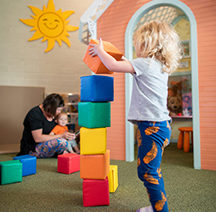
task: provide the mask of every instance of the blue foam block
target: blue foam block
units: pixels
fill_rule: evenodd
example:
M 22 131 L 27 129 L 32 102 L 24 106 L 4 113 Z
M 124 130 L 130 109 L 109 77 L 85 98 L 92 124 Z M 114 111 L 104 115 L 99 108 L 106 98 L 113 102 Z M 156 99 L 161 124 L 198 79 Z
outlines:
M 80 78 L 81 80 L 81 101 L 88 102 L 102 102 L 113 101 L 114 97 L 114 92 L 113 77 L 101 76 L 95 75 L 91 75 L 89 76 L 84 76 Z
M 22 176 L 24 176 L 36 174 L 36 168 L 37 158 L 35 156 L 27 155 L 20 155 L 22 156 L 17 156 L 13 158 L 15 160 L 19 160 L 23 165 L 22 172 Z

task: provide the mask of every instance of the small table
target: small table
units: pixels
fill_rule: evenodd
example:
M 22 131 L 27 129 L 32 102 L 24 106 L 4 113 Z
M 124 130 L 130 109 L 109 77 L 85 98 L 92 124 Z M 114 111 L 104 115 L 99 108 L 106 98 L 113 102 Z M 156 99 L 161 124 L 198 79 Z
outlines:
M 177 148 L 180 149 L 182 149 L 183 146 L 184 152 L 189 152 L 190 148 L 190 140 L 189 135 L 191 132 L 191 141 L 193 145 L 193 128 L 191 127 L 181 127 L 177 129 L 180 131 L 180 132 L 177 144 Z

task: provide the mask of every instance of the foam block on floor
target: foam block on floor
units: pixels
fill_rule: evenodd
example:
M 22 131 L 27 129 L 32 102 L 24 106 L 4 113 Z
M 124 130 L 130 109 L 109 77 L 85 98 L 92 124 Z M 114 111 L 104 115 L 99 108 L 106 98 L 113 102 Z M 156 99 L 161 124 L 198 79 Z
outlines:
M 99 154 L 103 154 L 106 152 L 107 138 L 107 129 L 105 128 L 97 128 L 91 129 L 82 127 L 81 129 L 80 127 L 80 154 L 83 155 L 90 155 Z
M 92 71 L 97 74 L 111 74 L 114 72 L 110 72 L 103 64 L 98 56 L 91 57 L 93 56 L 89 55 L 89 49 L 91 48 L 93 48 L 89 45 L 87 49 L 86 53 L 83 60 Z M 112 56 L 117 60 L 120 61 L 123 55 L 122 52 L 115 47 L 112 43 L 105 41 L 103 41 L 103 47 L 106 52 Z M 90 43 L 88 44 L 97 44 L 100 42 L 97 40 L 90 40 Z
M 108 176 L 109 172 L 110 158 L 110 152 L 108 149 L 105 154 L 95 155 L 81 155 L 80 158 L 80 178 L 85 179 L 104 179 Z
M 69 154 L 58 155 L 57 171 L 61 173 L 68 174 L 70 174 L 76 172 L 80 170 L 80 155 L 71 153 L 67 153 Z
M 22 164 L 23 165 L 22 168 L 22 176 L 26 176 L 36 174 L 37 160 L 38 159 L 34 156 L 28 155 L 19 155 L 21 156 L 17 156 L 12 159 L 17 160 L 19 160 Z
M 107 178 L 103 180 L 89 179 L 84 179 L 83 182 L 83 203 L 84 207 L 97 206 L 109 205 L 109 189 L 108 180 Z
M 93 75 L 89 75 L 91 76 L 86 76 L 80 77 L 80 97 L 81 101 L 86 102 L 102 102 L 113 101 L 114 92 L 113 77 L 103 76 Z
M 110 127 L 110 102 L 102 102 L 98 103 L 90 102 L 79 102 L 78 105 L 78 122 L 79 126 L 89 128 L 97 128 Z
M 0 164 L 0 183 L 1 185 L 6 184 L 14 183 L 23 181 L 22 180 L 22 163 L 18 160 L 12 160 L 8 161 L 1 161 Z
M 109 184 L 109 192 L 115 192 L 118 187 L 118 166 L 116 165 L 110 165 L 108 178 Z

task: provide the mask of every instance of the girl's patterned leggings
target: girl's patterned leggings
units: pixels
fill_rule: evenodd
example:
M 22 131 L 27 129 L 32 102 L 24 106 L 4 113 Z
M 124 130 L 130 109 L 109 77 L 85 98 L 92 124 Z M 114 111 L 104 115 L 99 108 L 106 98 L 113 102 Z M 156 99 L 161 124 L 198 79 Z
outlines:
M 153 208 L 154 212 L 158 211 L 163 212 L 168 212 L 167 196 L 165 192 L 164 183 L 160 167 L 164 148 L 168 145 L 170 141 L 171 129 L 169 121 L 155 122 L 143 121 L 138 122 L 138 126 L 140 133 L 138 137 L 138 158 L 137 162 L 138 168 L 137 167 L 138 173 L 138 177 L 143 181 L 148 193 L 151 204 Z
M 37 144 L 37 146 L 35 148 L 35 152 L 30 152 L 30 155 L 36 156 L 38 158 L 48 158 L 52 157 L 56 154 L 58 155 L 63 153 L 64 151 L 71 152 L 71 146 L 69 142 L 67 140 L 59 138 L 60 139 L 55 139 L 51 140 L 41 143 Z

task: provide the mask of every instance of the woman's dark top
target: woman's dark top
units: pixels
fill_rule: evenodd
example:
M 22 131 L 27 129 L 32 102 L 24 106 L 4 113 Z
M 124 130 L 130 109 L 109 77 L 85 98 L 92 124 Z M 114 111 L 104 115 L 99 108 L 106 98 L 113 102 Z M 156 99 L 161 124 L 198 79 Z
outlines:
M 42 134 L 49 134 L 56 124 L 54 120 L 53 121 L 49 121 L 47 120 L 39 106 L 36 106 L 29 111 L 26 116 L 23 123 L 24 127 L 23 135 L 21 140 L 20 151 L 18 154 L 19 155 L 23 155 L 27 154 L 31 151 L 35 152 L 35 148 L 37 143 L 35 142 L 33 137 L 31 131 L 35 130 L 42 129 Z

